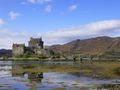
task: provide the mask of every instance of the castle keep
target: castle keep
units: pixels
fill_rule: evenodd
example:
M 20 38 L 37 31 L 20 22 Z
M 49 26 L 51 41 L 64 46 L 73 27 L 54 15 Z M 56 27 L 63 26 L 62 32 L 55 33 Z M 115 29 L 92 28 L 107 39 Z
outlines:
M 44 41 L 43 43 L 42 38 L 32 38 L 31 36 L 29 43 L 29 47 L 32 48 L 36 48 L 43 49 L 43 47 Z
M 27 52 L 34 54 L 40 55 L 43 54 L 47 54 L 47 52 L 44 48 L 44 41 L 43 43 L 42 38 L 33 38 L 31 37 L 29 42 L 28 43 L 28 47 L 25 46 L 25 44 L 13 44 L 12 48 L 12 52 L 14 56 L 21 55 L 25 54 L 26 52 L 29 53 Z
M 13 53 L 12 51 L 13 55 L 20 55 L 25 53 L 25 44 L 13 44 L 12 49 Z

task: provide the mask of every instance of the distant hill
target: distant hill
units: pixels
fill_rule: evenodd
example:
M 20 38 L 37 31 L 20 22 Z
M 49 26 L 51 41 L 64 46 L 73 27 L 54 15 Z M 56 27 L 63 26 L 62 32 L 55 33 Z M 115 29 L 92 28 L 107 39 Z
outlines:
M 12 50 L 0 49 L 0 57 L 7 56 L 12 56 Z
M 81 40 L 80 39 L 72 41 L 68 43 L 61 45 L 54 45 L 49 47 L 50 50 L 52 50 L 57 53 L 68 54 L 88 54 L 92 55 L 97 54 L 102 54 L 106 52 L 113 52 L 111 51 L 119 52 L 120 50 L 120 37 L 112 38 L 113 37 L 102 36 L 104 37 L 99 37 L 87 39 Z
M 116 57 L 120 59 L 120 37 L 115 37 L 115 38 L 104 36 L 103 37 L 99 37 L 87 39 L 82 40 L 78 39 L 67 43 L 62 45 L 57 45 L 47 46 L 46 48 L 50 50 L 55 52 L 56 53 L 71 55 L 76 54 L 89 55 L 87 54 L 92 55 L 100 55 L 104 57 L 107 57 L 112 58 L 110 57 L 116 58 Z M 12 56 L 12 50 L 0 49 L 0 57 L 5 56 Z

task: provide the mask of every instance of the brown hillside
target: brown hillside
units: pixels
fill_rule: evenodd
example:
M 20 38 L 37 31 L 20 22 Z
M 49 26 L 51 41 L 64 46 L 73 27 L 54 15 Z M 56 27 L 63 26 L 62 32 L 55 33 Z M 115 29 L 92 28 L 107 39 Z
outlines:
M 49 49 L 54 51 L 58 53 L 59 51 L 59 53 L 72 54 L 78 53 L 81 54 L 99 54 L 103 53 L 107 51 L 113 51 L 111 50 L 118 51 L 120 50 L 120 38 L 116 37 L 118 38 L 114 38 L 103 36 L 104 37 L 99 37 L 88 39 L 82 40 L 78 40 L 80 39 L 72 41 L 63 45 L 54 45 L 50 47 L 49 48 Z

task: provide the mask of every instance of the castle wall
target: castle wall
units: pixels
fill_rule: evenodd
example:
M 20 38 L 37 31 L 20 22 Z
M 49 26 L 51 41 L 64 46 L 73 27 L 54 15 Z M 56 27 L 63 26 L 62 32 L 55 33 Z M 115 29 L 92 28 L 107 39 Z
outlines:
M 13 46 L 12 50 L 13 48 L 12 52 L 14 56 L 21 55 L 25 53 L 25 45 L 23 44 L 13 44 Z

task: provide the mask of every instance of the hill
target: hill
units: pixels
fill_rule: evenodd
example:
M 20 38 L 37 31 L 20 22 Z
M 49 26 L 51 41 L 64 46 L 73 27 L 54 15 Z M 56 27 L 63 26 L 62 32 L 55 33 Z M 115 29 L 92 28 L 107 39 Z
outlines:
M 12 50 L 0 49 L 0 57 L 7 56 L 12 56 Z
M 82 40 L 78 39 L 62 45 L 54 45 L 49 47 L 49 49 L 54 51 L 55 53 L 70 54 L 83 54 L 87 55 L 85 54 L 94 55 L 98 55 L 108 52 L 119 52 L 120 50 L 120 37 L 115 37 L 115 38 L 104 36 L 100 37 L 99 37 L 87 39 Z

